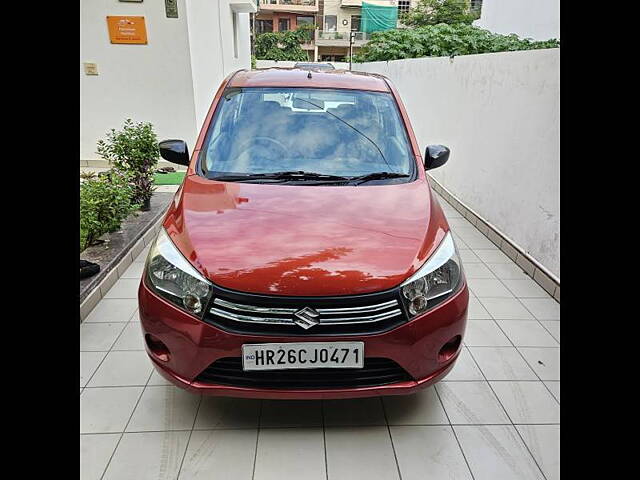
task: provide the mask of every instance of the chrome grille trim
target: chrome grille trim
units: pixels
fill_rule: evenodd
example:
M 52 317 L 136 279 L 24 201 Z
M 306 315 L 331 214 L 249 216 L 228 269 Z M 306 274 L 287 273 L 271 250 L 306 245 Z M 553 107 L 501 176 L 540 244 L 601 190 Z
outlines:
M 292 314 L 298 310 L 293 308 L 276 308 L 262 307 L 231 302 L 219 298 L 215 298 L 213 303 L 233 310 L 251 312 L 256 313 L 279 314 Z
M 396 307 L 398 304 L 397 300 L 392 300 L 390 301 L 374 305 L 359 307 L 331 308 L 316 308 L 316 311 L 321 314 L 329 314 L 352 313 L 363 313 L 375 311 L 382 310 L 386 308 Z
M 380 314 L 367 317 L 358 317 L 336 318 L 320 318 L 320 325 L 325 324 L 339 324 L 362 323 L 368 323 L 380 321 L 394 317 L 401 314 L 401 309 L 394 309 L 394 310 Z
M 274 324 L 295 326 L 294 315 L 300 308 L 263 307 L 232 302 L 216 297 L 212 303 L 222 308 L 213 307 L 209 310 L 211 314 L 230 320 L 247 323 Z M 320 315 L 318 326 L 327 325 L 345 325 L 380 322 L 403 314 L 396 299 L 376 304 L 357 307 L 331 308 L 314 308 Z M 367 314 L 371 312 L 380 312 L 373 314 Z M 279 317 L 268 315 L 282 315 Z
M 269 317 L 260 317 L 238 314 L 222 310 L 215 308 L 211 308 L 210 311 L 212 314 L 216 315 L 232 320 L 243 322 L 255 323 L 274 324 L 294 325 L 293 320 L 289 319 Z

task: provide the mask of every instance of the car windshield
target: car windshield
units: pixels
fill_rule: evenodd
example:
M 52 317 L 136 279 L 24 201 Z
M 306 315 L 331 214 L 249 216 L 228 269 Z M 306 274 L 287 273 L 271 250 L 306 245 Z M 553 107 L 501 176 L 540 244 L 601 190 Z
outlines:
M 390 182 L 407 181 L 413 174 L 415 161 L 410 148 L 406 131 L 392 94 L 365 91 L 291 88 L 244 88 L 227 90 L 221 100 L 203 145 L 200 161 L 201 170 L 209 178 L 237 175 L 255 175 L 294 171 L 351 178 L 384 172 L 392 174 L 382 178 L 394 178 Z

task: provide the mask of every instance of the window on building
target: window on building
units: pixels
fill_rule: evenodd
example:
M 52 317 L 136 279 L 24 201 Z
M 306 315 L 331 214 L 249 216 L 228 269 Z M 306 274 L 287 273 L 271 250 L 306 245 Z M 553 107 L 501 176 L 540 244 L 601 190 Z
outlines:
M 359 15 L 351 15 L 351 31 L 359 32 L 361 27 L 361 16 Z
M 304 25 L 315 25 L 315 20 L 313 16 L 298 16 L 297 19 L 297 25 L 298 27 Z
M 327 31 L 337 31 L 337 16 L 335 15 L 325 15 L 324 20 L 324 30 Z
M 290 29 L 290 19 L 288 18 L 280 18 L 278 21 L 278 28 L 280 32 L 289 31 Z
M 398 0 L 398 14 L 399 16 L 404 13 L 406 13 L 409 11 L 411 4 L 410 0 Z
M 260 19 L 256 20 L 256 32 L 257 34 L 268 33 L 273 32 L 273 20 L 265 20 Z
M 289 19 L 287 18 L 279 18 L 278 21 L 278 31 L 282 32 L 286 32 L 289 31 Z

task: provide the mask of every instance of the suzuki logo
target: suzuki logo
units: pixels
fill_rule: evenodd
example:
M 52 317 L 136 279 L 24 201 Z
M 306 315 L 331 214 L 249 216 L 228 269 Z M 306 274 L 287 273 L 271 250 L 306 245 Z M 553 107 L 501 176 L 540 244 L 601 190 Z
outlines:
M 313 326 L 318 324 L 319 322 L 318 318 L 320 314 L 312 308 L 308 307 L 304 307 L 304 308 L 295 312 L 294 315 L 295 316 L 294 321 L 297 325 L 305 329 L 308 329 Z

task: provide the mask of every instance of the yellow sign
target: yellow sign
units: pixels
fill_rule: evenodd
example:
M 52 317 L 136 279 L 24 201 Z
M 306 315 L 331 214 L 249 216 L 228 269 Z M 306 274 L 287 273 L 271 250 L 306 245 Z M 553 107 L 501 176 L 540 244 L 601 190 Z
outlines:
M 147 35 L 146 31 L 145 20 L 143 16 L 107 16 L 107 22 L 111 44 L 147 44 Z

